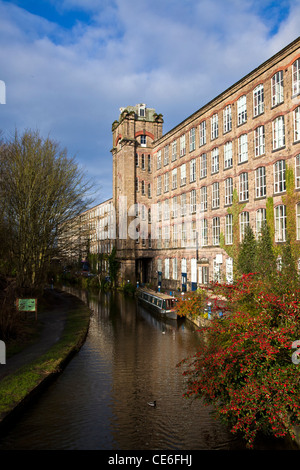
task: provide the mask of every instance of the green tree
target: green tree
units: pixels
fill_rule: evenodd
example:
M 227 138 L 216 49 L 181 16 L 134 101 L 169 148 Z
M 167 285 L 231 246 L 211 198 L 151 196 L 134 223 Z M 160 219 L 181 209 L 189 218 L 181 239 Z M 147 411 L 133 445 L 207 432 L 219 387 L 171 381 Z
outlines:
M 250 225 L 245 228 L 245 232 L 244 237 L 240 246 L 238 257 L 238 264 L 237 268 L 240 275 L 245 274 L 252 273 L 256 271 L 256 261 L 255 257 L 256 251 L 256 240 L 252 229 Z
M 0 156 L 0 171 L 1 183 L 0 192 L 2 237 L 5 236 L 5 255 L 9 262 L 11 268 L 15 270 L 17 287 L 23 291 L 32 291 L 40 289 L 44 286 L 51 261 L 55 257 L 72 252 L 80 239 L 78 232 L 80 228 L 79 214 L 86 210 L 91 201 L 88 197 L 91 186 L 84 174 L 79 168 L 74 159 L 68 157 L 65 149 L 61 150 L 58 144 L 50 139 L 43 139 L 38 132 L 27 131 L 20 137 L 16 131 L 14 138 L 3 147 Z
M 256 269 L 260 276 L 265 278 L 266 280 L 271 278 L 276 272 L 276 258 L 274 253 L 272 240 L 271 237 L 269 224 L 265 223 L 262 227 L 257 241 L 256 248 L 255 259 Z
M 294 247 L 293 243 L 291 243 L 290 238 L 288 233 L 287 239 L 281 249 L 281 277 L 278 291 L 280 292 L 283 285 L 284 286 L 289 285 L 292 292 L 293 291 L 300 287 L 299 286 L 299 277 L 297 267 L 297 260 L 295 256 Z

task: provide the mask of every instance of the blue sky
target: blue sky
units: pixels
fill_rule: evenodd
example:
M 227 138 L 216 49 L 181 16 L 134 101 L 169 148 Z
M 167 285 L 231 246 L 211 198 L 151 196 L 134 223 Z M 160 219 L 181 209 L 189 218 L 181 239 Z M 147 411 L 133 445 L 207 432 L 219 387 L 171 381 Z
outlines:
M 0 128 L 8 138 L 15 130 L 38 129 L 43 136 L 48 136 L 61 143 L 86 171 L 99 187 L 95 204 L 112 196 L 111 124 L 119 115 L 119 108 L 143 102 L 164 116 L 164 133 L 169 130 L 299 36 L 300 12 L 300 0 L 265 1 L 261 0 L 20 0 L 8 1 L 0 0 L 0 79 L 6 83 L 6 105 L 0 105 Z

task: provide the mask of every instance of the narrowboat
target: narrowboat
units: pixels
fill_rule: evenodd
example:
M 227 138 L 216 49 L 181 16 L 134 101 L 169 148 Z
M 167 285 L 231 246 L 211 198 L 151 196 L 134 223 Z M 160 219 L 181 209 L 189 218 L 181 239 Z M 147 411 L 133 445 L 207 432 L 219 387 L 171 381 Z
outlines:
M 146 307 L 157 313 L 161 316 L 170 319 L 177 319 L 176 305 L 177 299 L 173 296 L 153 291 L 149 289 L 139 288 L 137 290 L 137 298 L 140 303 Z

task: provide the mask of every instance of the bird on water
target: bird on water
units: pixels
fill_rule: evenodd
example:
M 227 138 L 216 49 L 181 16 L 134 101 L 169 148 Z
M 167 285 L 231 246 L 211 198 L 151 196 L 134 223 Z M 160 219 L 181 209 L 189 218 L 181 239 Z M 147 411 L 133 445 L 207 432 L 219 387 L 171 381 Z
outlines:
M 148 405 L 154 407 L 156 406 L 156 401 L 151 401 L 153 402 L 148 402 Z

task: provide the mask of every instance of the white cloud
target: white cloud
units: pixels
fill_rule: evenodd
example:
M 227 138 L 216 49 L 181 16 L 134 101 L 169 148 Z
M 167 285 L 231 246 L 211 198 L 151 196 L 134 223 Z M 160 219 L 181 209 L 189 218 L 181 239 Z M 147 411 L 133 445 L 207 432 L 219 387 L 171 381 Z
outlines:
M 290 13 L 284 20 L 275 35 L 270 36 L 270 21 L 259 15 L 259 2 L 252 0 L 241 2 L 237 0 L 175 0 L 171 1 L 151 0 L 120 0 L 100 2 L 92 0 L 66 0 L 55 3 L 60 14 L 82 9 L 91 16 L 87 23 L 78 14 L 78 20 L 71 30 L 0 0 L 0 77 L 7 85 L 6 105 L 0 108 L 0 127 L 8 132 L 29 127 L 40 129 L 43 135 L 49 135 L 60 142 L 103 184 L 105 200 L 111 193 L 111 123 L 118 118 L 119 107 L 144 102 L 164 115 L 166 131 L 178 123 L 297 37 L 300 14 L 299 0 L 291 3 Z

